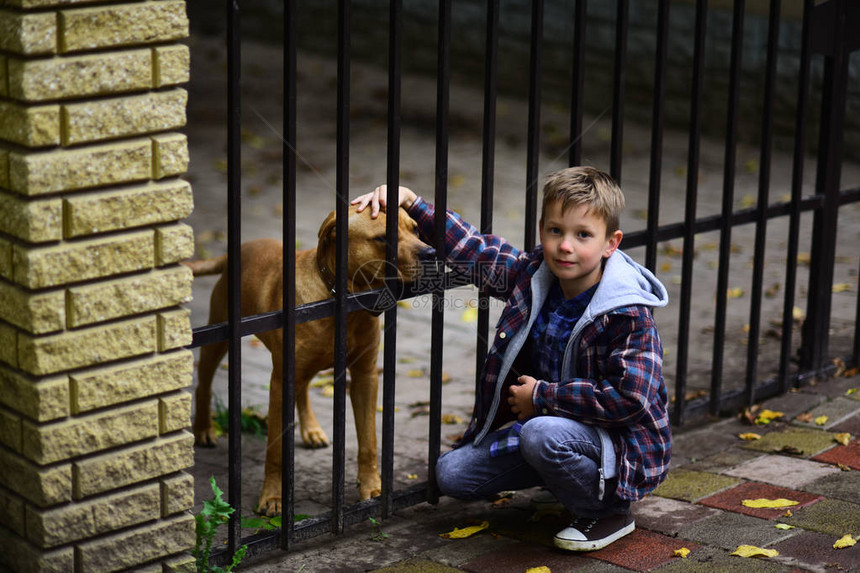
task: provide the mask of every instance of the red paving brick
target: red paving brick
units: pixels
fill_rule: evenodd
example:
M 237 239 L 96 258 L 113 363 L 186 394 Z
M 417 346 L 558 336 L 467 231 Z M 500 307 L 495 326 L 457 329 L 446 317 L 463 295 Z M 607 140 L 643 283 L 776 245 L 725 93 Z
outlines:
M 815 461 L 833 464 L 841 464 L 856 470 L 860 468 L 860 441 L 854 440 L 847 446 L 840 445 L 811 458 Z
M 548 567 L 552 571 L 566 571 L 579 569 L 588 565 L 590 561 L 582 554 L 565 552 L 548 547 L 529 543 L 516 543 L 499 550 L 482 555 L 459 567 L 473 573 L 498 573 L 504 571 L 521 571 L 542 566 Z
M 747 482 L 699 501 L 702 505 L 730 511 L 764 519 L 774 520 L 784 515 L 787 509 L 794 510 L 811 505 L 823 499 L 821 496 L 776 486 L 754 482 Z M 797 505 L 786 508 L 775 509 L 759 508 L 749 508 L 742 505 L 743 500 L 760 498 L 771 499 L 778 499 L 782 498 L 799 502 Z
M 837 538 L 819 533 L 805 532 L 770 547 L 780 552 L 780 557 L 792 557 L 796 559 L 799 567 L 809 567 L 825 565 L 828 570 L 839 571 L 860 571 L 860 552 L 854 548 L 840 549 L 834 549 L 833 545 Z
M 588 557 L 598 559 L 622 567 L 636 571 L 650 571 L 680 558 L 674 556 L 674 551 L 683 547 L 689 548 L 692 552 L 700 547 L 695 543 L 658 534 L 647 530 L 638 529 L 602 550 L 587 553 Z

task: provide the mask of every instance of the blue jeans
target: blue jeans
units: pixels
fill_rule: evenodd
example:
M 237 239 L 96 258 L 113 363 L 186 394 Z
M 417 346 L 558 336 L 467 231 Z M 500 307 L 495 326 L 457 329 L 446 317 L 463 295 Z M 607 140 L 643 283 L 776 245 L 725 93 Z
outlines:
M 436 468 L 437 483 L 442 493 L 458 499 L 482 499 L 501 491 L 525 489 L 536 486 L 543 486 L 549 489 L 570 512 L 580 517 L 597 518 L 629 512 L 630 501 L 618 499 L 614 492 L 616 479 L 607 480 L 604 498 L 599 500 L 601 447 L 600 437 L 593 427 L 570 419 L 552 416 L 539 416 L 526 421 L 520 433 L 519 450 L 491 457 L 490 446 L 508 431 L 498 430 L 487 435 L 479 446 L 469 443 L 440 456 Z M 609 462 L 615 464 L 615 457 L 612 451 Z

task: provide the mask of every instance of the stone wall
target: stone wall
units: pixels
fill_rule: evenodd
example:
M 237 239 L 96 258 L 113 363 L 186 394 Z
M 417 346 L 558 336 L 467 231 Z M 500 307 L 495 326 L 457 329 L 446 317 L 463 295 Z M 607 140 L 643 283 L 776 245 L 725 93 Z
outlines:
M 180 178 L 188 164 L 187 139 L 179 130 L 185 125 L 186 91 L 179 86 L 189 80 L 189 48 L 178 42 L 189 35 L 184 0 L 165 0 L 103 3 L 86 0 L 0 0 L 0 570 L 25 571 L 194 571 L 189 551 L 194 542 L 193 479 L 182 470 L 193 464 L 193 437 L 188 431 L 192 398 L 184 388 L 191 384 L 193 360 L 185 346 L 192 340 L 188 311 L 179 305 L 190 300 L 192 276 L 177 262 L 193 254 L 192 230 L 180 221 L 192 212 L 191 186 Z

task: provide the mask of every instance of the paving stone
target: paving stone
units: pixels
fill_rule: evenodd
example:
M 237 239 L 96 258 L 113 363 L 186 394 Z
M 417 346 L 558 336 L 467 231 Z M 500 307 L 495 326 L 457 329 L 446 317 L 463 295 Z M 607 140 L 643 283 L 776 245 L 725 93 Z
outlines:
M 693 502 L 740 483 L 743 480 L 711 473 L 694 471 L 681 468 L 675 470 L 671 470 L 665 481 L 654 491 L 654 495 Z
M 765 401 L 761 404 L 763 408 L 784 413 L 783 421 L 792 419 L 796 416 L 807 411 L 811 408 L 816 407 L 827 399 L 825 396 L 814 393 L 790 392 Z
M 752 441 L 742 446 L 747 449 L 771 453 L 783 451 L 798 452 L 799 456 L 810 457 L 832 446 L 833 436 L 827 432 L 803 428 L 790 428 L 783 431 L 768 433 L 759 440 Z
M 744 544 L 762 547 L 784 540 L 797 534 L 797 530 L 783 530 L 777 529 L 772 521 L 726 511 L 722 511 L 710 517 L 687 527 L 679 534 L 682 538 L 732 551 L 739 545 Z
M 686 529 L 691 525 L 718 513 L 718 510 L 678 500 L 656 496 L 649 496 L 644 499 L 632 505 L 632 511 L 638 528 L 650 530 L 669 535 L 675 535 Z
M 746 450 L 736 446 L 727 450 L 707 457 L 685 466 L 685 469 L 714 473 L 718 473 L 754 459 L 760 457 L 762 453 Z
M 708 507 L 713 507 L 764 519 L 776 519 L 785 513 L 786 508 L 771 509 L 767 508 L 750 508 L 742 505 L 742 501 L 748 499 L 786 499 L 799 502 L 798 504 L 788 508 L 793 512 L 797 509 L 813 504 L 821 500 L 821 496 L 771 485 L 754 482 L 748 482 L 701 500 L 699 503 Z
M 723 473 L 727 475 L 768 483 L 788 488 L 796 489 L 823 477 L 842 472 L 838 468 L 811 461 L 776 455 L 767 455 L 745 463 Z
M 416 559 L 410 560 L 390 566 L 379 569 L 372 570 L 372 573 L 455 573 L 461 570 L 430 561 Z
M 812 532 L 803 532 L 803 533 L 773 546 L 780 554 L 776 559 L 806 569 L 817 571 L 821 571 L 823 565 L 827 571 L 860 571 L 860 551 L 856 547 L 834 550 L 833 545 L 838 538 Z
M 697 461 L 727 449 L 738 442 L 737 434 L 744 431 L 747 426 L 734 419 L 723 421 L 701 428 L 674 435 L 672 447 L 672 468 Z
M 856 414 L 840 422 L 831 429 L 833 432 L 840 433 L 846 432 L 855 436 L 860 435 L 860 414 Z
M 673 573 L 677 572 L 690 573 L 789 573 L 789 568 L 782 564 L 770 560 L 760 559 L 753 560 L 741 558 L 737 556 L 731 556 L 729 551 L 720 550 L 710 547 L 702 547 L 697 551 L 692 553 L 685 559 L 678 559 L 669 565 L 660 568 L 658 573 Z
M 829 430 L 839 423 L 846 420 L 860 412 L 860 402 L 844 397 L 838 397 L 834 399 L 821 404 L 808 412 L 811 416 L 811 420 L 807 422 L 798 421 L 796 418 L 792 423 L 803 427 L 818 428 Z M 822 416 L 827 416 L 826 423 L 819 425 L 814 421 Z
M 841 499 L 846 501 L 855 502 L 858 500 L 858 492 L 860 492 L 860 472 L 856 471 L 843 471 L 838 474 L 828 476 L 815 481 L 802 488 L 805 491 L 821 495 L 829 499 Z
M 696 544 L 688 542 L 684 543 L 677 539 L 642 529 L 636 529 L 634 532 L 620 539 L 606 548 L 588 553 L 589 557 L 608 562 L 635 571 L 648 571 L 662 566 L 678 558 L 674 556 L 674 551 L 682 547 L 686 547 L 692 551 L 698 548 Z
M 792 509 L 792 517 L 779 518 L 779 521 L 805 529 L 832 535 L 839 538 L 848 533 L 855 535 L 860 534 L 860 505 L 840 500 L 824 500 L 819 503 L 796 510 Z
M 839 445 L 818 455 L 813 457 L 813 460 L 833 464 L 841 464 L 856 470 L 860 470 L 860 440 L 854 440 L 847 446 Z
M 476 573 L 497 573 L 501 571 L 525 571 L 529 568 L 543 566 L 547 567 L 552 571 L 570 571 L 589 565 L 589 559 L 582 554 L 562 552 L 552 548 L 528 543 L 519 543 L 507 547 L 498 551 L 484 555 L 460 566 L 464 570 Z

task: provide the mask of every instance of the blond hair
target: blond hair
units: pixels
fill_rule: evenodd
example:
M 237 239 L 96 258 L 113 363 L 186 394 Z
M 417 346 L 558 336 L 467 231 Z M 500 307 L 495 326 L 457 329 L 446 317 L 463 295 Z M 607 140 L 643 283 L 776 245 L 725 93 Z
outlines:
M 605 172 L 590 166 L 578 166 L 560 170 L 549 175 L 544 183 L 541 223 L 548 204 L 561 202 L 562 213 L 574 206 L 586 205 L 591 212 L 603 219 L 607 227 L 607 236 L 620 229 L 620 214 L 625 204 L 624 194 L 613 178 Z

